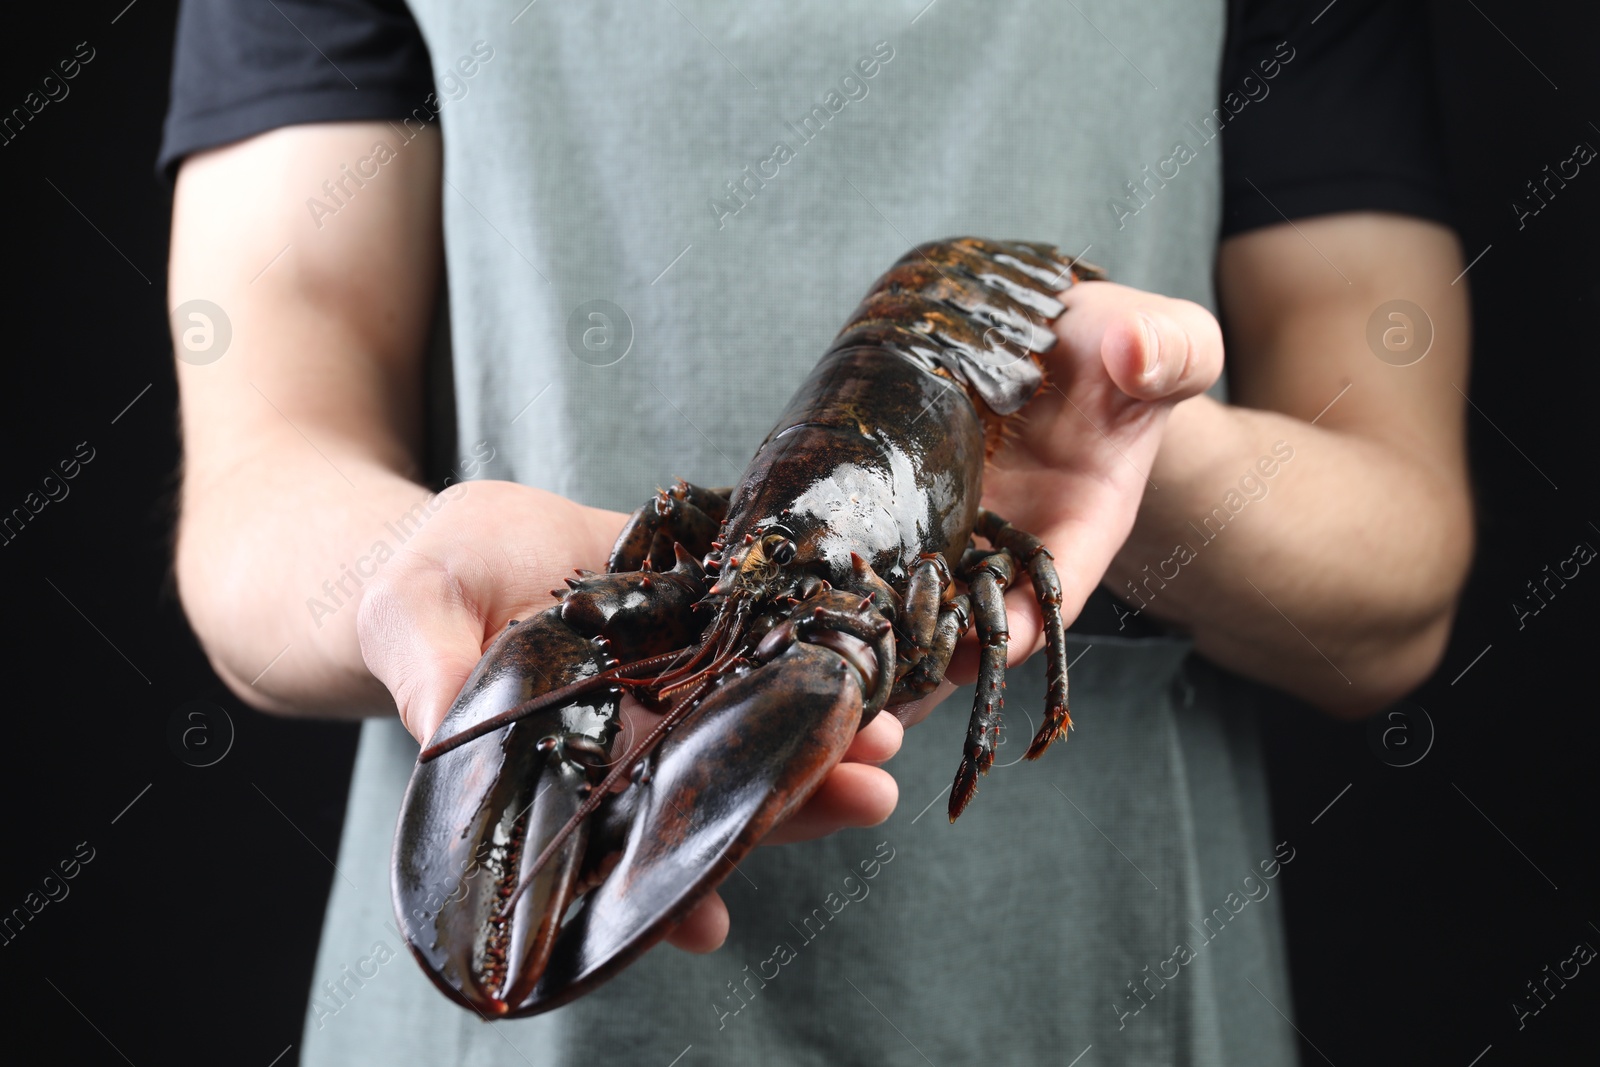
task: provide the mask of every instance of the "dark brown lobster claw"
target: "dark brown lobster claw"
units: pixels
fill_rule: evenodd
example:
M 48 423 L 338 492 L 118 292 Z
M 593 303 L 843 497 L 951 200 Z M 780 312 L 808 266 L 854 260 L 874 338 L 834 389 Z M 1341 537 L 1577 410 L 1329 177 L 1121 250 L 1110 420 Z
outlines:
M 811 796 L 848 747 L 862 722 L 863 682 L 856 670 L 831 649 L 801 642 L 790 645 L 770 662 L 728 679 L 659 744 L 625 802 L 631 813 L 619 860 L 603 882 L 585 897 L 584 908 L 563 929 L 532 999 L 516 1009 L 543 1011 L 573 999 L 618 971 L 661 940 L 708 891 L 718 885 L 767 833 Z
M 396 911 L 410 947 L 434 982 L 453 999 L 487 1016 L 503 1015 L 526 996 L 546 965 L 559 922 L 575 891 L 587 843 L 585 827 L 568 837 L 507 915 L 501 912 L 542 848 L 574 814 L 588 792 L 592 771 L 612 739 L 621 696 L 602 688 L 565 705 L 529 715 L 481 739 L 418 765 L 402 805 L 392 877 Z M 612 663 L 607 652 L 548 613 L 509 628 L 492 644 L 435 735 L 444 738 L 547 690 L 596 674 Z
M 489 1018 L 506 1015 L 526 1003 L 546 967 L 564 916 L 588 873 L 592 821 L 575 819 L 610 764 L 608 753 L 619 727 L 621 692 L 611 676 L 620 654 L 647 658 L 693 640 L 699 632 L 690 606 L 704 594 L 703 571 L 682 558 L 672 571 L 584 575 L 554 608 L 508 627 L 491 643 L 419 760 L 402 803 L 394 852 L 392 895 L 406 941 L 430 978 L 451 998 Z M 535 864 L 548 847 L 552 852 L 535 874 Z

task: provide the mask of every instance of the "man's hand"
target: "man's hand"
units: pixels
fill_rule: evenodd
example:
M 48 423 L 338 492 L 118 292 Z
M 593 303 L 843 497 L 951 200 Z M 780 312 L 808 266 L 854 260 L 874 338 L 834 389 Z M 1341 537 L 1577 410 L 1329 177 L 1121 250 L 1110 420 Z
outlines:
M 1044 356 L 1047 386 L 1023 411 L 1011 436 L 986 467 L 984 506 L 1043 540 L 1055 558 L 1063 593 L 1062 612 L 1069 622 L 1077 615 L 1132 529 L 1173 405 L 1206 390 L 1219 376 L 1223 362 L 1222 334 L 1214 317 L 1201 306 L 1107 282 L 1083 282 L 1060 295 L 1067 309 L 1056 321 L 1057 344 Z M 1030 585 L 1025 580 L 1007 594 L 1010 662 L 1019 663 L 1042 646 L 1042 615 Z M 969 636 L 952 664 L 953 681 L 969 682 L 976 674 L 976 648 Z M 913 723 L 926 715 L 929 706 L 920 703 L 906 718 Z M 940 700 L 954 688 L 948 680 L 934 696 Z
M 1131 531 L 1174 404 L 1209 389 L 1221 373 L 1224 356 L 1220 329 L 1214 317 L 1202 306 L 1106 282 L 1087 282 L 1061 295 L 1067 309 L 1055 324 L 1059 342 L 1045 357 L 1049 386 L 1025 411 L 1017 433 L 993 458 L 986 475 L 984 506 L 1044 540 L 1054 554 L 1063 589 L 1063 611 L 1069 620 L 1076 615 Z M 1036 598 L 1026 586 L 1008 598 L 1013 643 L 1025 654 L 1042 647 L 1041 618 Z
M 1359 716 L 1386 706 L 1426 678 L 1443 651 L 1471 554 L 1472 528 L 1463 421 L 1469 319 L 1458 242 L 1444 226 L 1401 216 L 1350 212 L 1265 228 L 1232 238 L 1222 248 L 1217 281 L 1230 332 L 1231 406 L 1199 395 L 1221 370 L 1222 347 L 1216 322 L 1199 307 L 1103 283 L 1084 283 L 1064 295 L 1069 310 L 1055 323 L 1060 343 L 1045 357 L 1052 384 L 1024 410 L 1018 431 L 986 469 L 986 506 L 1044 540 L 1057 561 L 1069 620 L 1102 578 L 1136 608 L 1193 634 L 1197 650 L 1224 666 L 1341 715 Z M 1368 347 L 1370 319 L 1398 297 L 1412 302 L 1432 343 L 1421 358 L 1396 364 Z M 1040 615 L 1025 582 L 1007 595 L 1012 663 L 1038 649 Z M 950 672 L 958 680 L 974 676 L 976 648 L 968 641 Z

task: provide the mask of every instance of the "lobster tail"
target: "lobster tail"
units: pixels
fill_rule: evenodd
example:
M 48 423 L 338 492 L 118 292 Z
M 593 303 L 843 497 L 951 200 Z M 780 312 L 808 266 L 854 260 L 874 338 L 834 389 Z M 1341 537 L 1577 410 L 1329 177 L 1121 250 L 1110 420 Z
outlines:
M 1056 295 L 1080 281 L 1104 279 L 1102 270 L 1043 244 L 962 238 L 918 245 L 877 281 L 835 340 L 832 350 L 869 345 L 893 349 L 962 386 L 994 433 L 998 421 L 1019 411 L 1044 385 L 1044 375 L 1036 356 L 1052 348 L 1055 338 L 1048 325 L 1065 310 Z

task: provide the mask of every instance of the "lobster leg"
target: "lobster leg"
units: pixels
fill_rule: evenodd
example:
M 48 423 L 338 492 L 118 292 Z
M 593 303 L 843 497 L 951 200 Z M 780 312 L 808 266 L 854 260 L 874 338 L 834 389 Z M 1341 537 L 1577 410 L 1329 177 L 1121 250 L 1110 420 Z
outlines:
M 1027 568 L 1042 614 L 1047 668 L 1046 708 L 1044 720 L 1025 754 L 1030 760 L 1039 758 L 1054 740 L 1064 739 L 1071 724 L 1068 702 L 1067 657 L 1065 640 L 1066 624 L 1061 610 L 1062 596 L 1059 579 L 1051 555 L 1039 538 L 1015 527 L 992 512 L 980 508 L 975 530 L 995 547 L 1007 549 Z
M 955 821 L 976 792 L 978 775 L 987 773 L 992 763 L 1001 720 L 1009 635 L 1004 600 L 1005 591 L 1015 579 L 1015 561 L 1007 550 L 1001 548 L 986 554 L 969 553 L 962 563 L 974 612 L 980 651 L 980 661 L 977 688 L 962 760 L 954 781 L 948 808 L 951 821 Z
M 935 638 L 941 607 L 953 584 L 948 565 L 941 554 L 924 554 L 911 570 L 904 600 L 904 610 L 898 622 L 902 661 L 912 668 L 929 653 Z
M 931 646 L 926 654 L 905 672 L 897 683 L 889 702 L 892 706 L 912 702 L 932 692 L 942 681 L 958 641 L 966 634 L 971 622 L 970 598 L 964 593 L 953 597 L 940 606 Z
M 726 520 L 730 499 L 735 487 L 725 487 L 706 489 L 679 478 L 669 493 L 680 496 L 687 502 L 694 505 L 719 524 Z
M 1042 613 L 1047 665 L 1047 686 L 1045 718 L 1029 747 L 1025 758 L 1037 759 L 1056 738 L 1064 738 L 1071 725 L 1067 696 L 1065 624 L 1061 609 L 1062 593 L 1050 553 L 1039 538 L 1015 527 L 992 512 L 980 508 L 974 529 L 995 548 L 990 554 L 969 550 L 960 568 L 967 581 L 976 618 L 980 647 L 979 683 L 963 758 L 954 782 L 949 808 L 953 822 L 976 791 L 976 778 L 990 769 L 1001 718 L 1008 638 L 1003 594 L 1015 581 L 1018 558 L 1029 573 Z
M 625 525 L 612 551 L 607 567 L 608 572 L 645 570 L 647 561 L 659 570 L 673 566 L 673 543 L 682 543 L 697 559 L 709 552 L 728 507 L 727 496 L 716 490 L 707 490 L 680 480 L 672 489 L 660 491 L 656 497 L 636 510 Z

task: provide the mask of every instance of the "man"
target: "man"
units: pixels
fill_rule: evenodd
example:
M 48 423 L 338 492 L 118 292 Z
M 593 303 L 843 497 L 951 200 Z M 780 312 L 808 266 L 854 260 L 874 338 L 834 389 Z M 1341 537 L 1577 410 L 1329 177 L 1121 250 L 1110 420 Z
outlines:
M 1410 5 L 1347 2 L 1316 13 L 1276 3 L 784 5 L 640 4 L 623 14 L 558 4 L 398 4 L 353 0 L 255 9 L 197 2 L 184 9 L 163 165 L 178 162 L 170 293 L 181 347 L 186 301 L 208 300 L 230 320 L 232 342 L 219 358 L 179 362 L 186 460 L 176 565 L 185 607 L 220 676 L 253 706 L 293 714 L 368 715 L 307 1024 L 307 1062 L 764 1062 L 1070 1060 L 1093 1047 L 1101 1062 L 1292 1063 L 1293 1034 L 1273 882 L 1296 843 L 1270 834 L 1252 718 L 1260 683 L 1344 716 L 1371 713 L 1424 679 L 1442 651 L 1471 550 L 1461 402 L 1468 350 L 1465 283 L 1433 159 L 1424 28 Z M 493 633 L 545 605 L 561 576 L 602 561 L 626 511 L 671 477 L 728 484 L 870 280 L 915 242 L 956 233 L 1052 241 L 1103 265 L 1115 280 L 1068 290 L 1045 390 L 986 474 L 986 506 L 1043 537 L 1057 559 L 1074 628 L 1076 738 L 1035 764 L 997 769 L 955 828 L 927 814 L 955 769 L 962 711 L 909 734 L 881 715 L 804 811 L 736 875 L 712 898 L 671 937 L 709 960 L 658 949 L 599 992 L 536 1020 L 489 1026 L 445 1002 L 404 956 L 386 900 L 389 833 L 410 766 Z M 424 472 L 426 427 L 449 409 L 424 373 L 442 251 L 447 266 L 456 417 L 452 459 Z M 1012 672 L 1008 715 L 1028 735 L 1043 685 L 1036 661 Z M 1025 584 L 1009 598 L 1013 661 L 1038 646 L 1039 616 Z M 1207 395 L 1224 357 L 1213 305 L 1226 325 L 1230 403 Z M 447 474 L 468 484 L 435 497 L 420 482 Z

